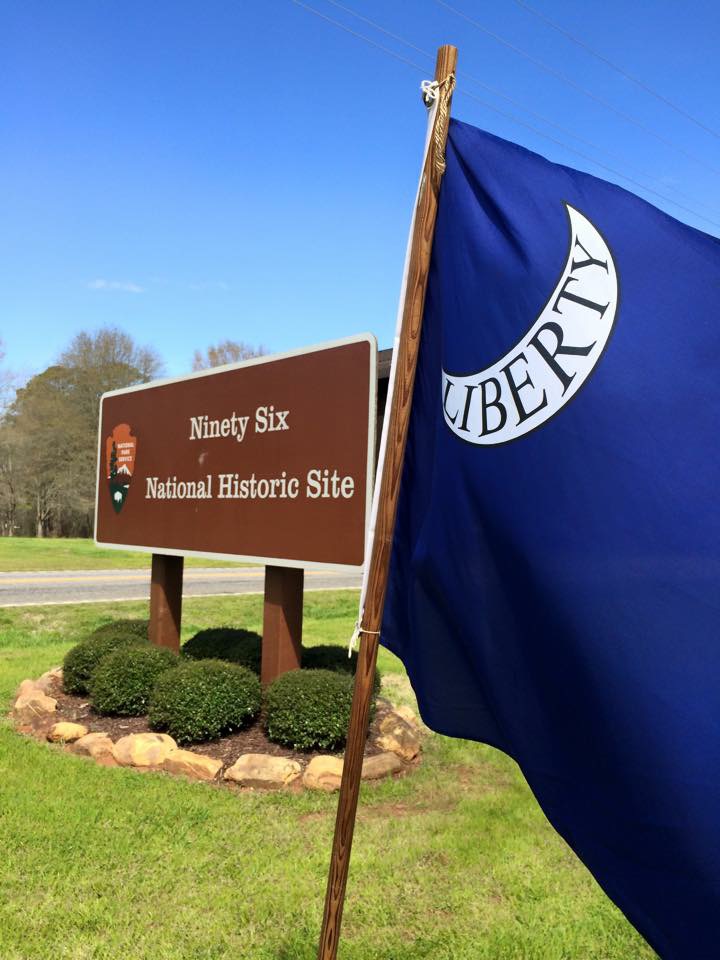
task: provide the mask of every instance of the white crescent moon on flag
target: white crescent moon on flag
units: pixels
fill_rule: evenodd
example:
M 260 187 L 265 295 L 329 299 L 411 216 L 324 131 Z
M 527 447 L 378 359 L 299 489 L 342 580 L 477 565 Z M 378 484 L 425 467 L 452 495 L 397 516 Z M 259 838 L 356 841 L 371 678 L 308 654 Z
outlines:
M 456 375 L 443 369 L 441 398 L 446 425 L 461 439 L 476 445 L 497 445 L 519 438 L 545 423 L 564 407 L 588 379 L 606 347 L 615 322 L 619 295 L 618 275 L 612 254 L 600 231 L 578 210 L 565 203 L 569 223 L 570 241 L 566 263 L 559 280 L 538 317 L 516 346 L 491 365 L 473 373 Z

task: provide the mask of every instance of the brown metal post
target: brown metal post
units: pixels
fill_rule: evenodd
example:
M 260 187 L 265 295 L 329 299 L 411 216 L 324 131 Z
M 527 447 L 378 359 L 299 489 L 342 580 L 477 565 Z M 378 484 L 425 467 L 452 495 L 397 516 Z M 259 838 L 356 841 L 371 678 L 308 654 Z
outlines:
M 318 960 L 336 960 L 359 792 L 361 772 L 385 597 L 390 556 L 411 405 L 440 184 L 444 170 L 444 157 L 458 49 L 448 45 L 438 49 L 435 79 L 440 84 L 434 126 L 422 176 L 411 243 L 407 284 L 398 349 L 396 376 L 389 414 L 389 427 L 386 454 L 379 480 L 380 485 L 378 515 L 369 566 L 365 606 L 362 616 L 361 642 L 343 770 L 318 956 Z
M 265 585 L 261 677 L 262 684 L 267 684 L 285 672 L 301 666 L 304 573 L 302 569 L 274 566 L 265 566 Z
M 152 554 L 149 639 L 152 644 L 166 647 L 179 653 L 180 640 L 184 557 L 159 554 Z

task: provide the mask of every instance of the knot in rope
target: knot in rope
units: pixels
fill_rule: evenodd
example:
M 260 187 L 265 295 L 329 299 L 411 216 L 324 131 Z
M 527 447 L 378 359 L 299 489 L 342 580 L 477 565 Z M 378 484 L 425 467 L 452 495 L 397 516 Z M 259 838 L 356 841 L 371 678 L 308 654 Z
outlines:
M 435 80 L 423 80 L 421 83 L 421 94 L 426 107 L 430 107 L 433 102 L 437 99 L 440 83 Z
M 421 94 L 426 107 L 430 107 L 435 100 L 437 100 L 441 90 L 444 86 L 448 86 L 447 94 L 450 95 L 454 89 L 456 80 L 455 73 L 450 73 L 443 81 L 431 80 L 423 80 L 421 83 Z
M 358 646 L 358 642 L 361 634 L 369 634 L 380 636 L 381 631 L 373 631 L 365 629 L 361 624 L 360 620 L 357 620 L 354 626 L 354 630 L 349 642 L 348 655 L 349 659 L 351 657 L 353 652 L 357 650 Z

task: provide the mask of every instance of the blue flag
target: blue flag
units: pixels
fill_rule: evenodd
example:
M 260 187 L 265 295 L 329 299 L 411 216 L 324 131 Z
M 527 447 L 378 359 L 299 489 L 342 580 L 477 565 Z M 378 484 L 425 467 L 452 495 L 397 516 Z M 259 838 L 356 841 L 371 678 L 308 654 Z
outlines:
M 720 241 L 684 225 L 615 185 L 559 165 L 455 120 L 451 125 L 436 228 L 382 636 L 407 667 L 425 723 L 440 733 L 489 743 L 515 758 L 547 817 L 662 958 L 701 960 L 720 957 L 720 508 Z

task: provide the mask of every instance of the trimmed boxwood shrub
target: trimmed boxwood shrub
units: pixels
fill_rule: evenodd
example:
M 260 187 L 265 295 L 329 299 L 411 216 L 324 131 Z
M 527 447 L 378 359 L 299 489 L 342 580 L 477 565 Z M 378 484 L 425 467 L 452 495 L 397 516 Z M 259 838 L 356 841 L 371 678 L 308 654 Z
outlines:
M 275 742 L 301 750 L 340 748 L 346 740 L 352 697 L 352 678 L 340 671 L 321 669 L 302 669 L 286 672 L 269 685 L 265 693 L 265 726 L 268 737 Z
M 63 667 L 63 685 L 66 692 L 72 694 L 86 694 L 94 671 L 102 659 L 110 653 L 120 648 L 150 643 L 147 638 L 143 641 L 135 632 L 126 630 L 120 625 L 113 630 L 107 629 L 99 636 L 91 636 L 70 649 L 64 658 Z
M 179 660 L 177 654 L 165 647 L 147 646 L 122 647 L 104 657 L 93 672 L 89 687 L 93 705 L 100 714 L 124 716 L 138 716 L 147 712 L 151 693 L 159 676 L 177 665 Z
M 303 648 L 302 657 L 302 669 L 325 669 L 347 674 L 354 677 L 360 657 L 355 653 L 349 658 L 346 645 L 342 647 L 335 645 L 319 645 L 314 647 Z M 374 681 L 374 697 L 380 693 L 381 679 L 380 671 L 376 670 Z
M 247 668 L 219 660 L 201 660 L 183 663 L 159 677 L 151 695 L 148 716 L 151 729 L 165 731 L 179 743 L 189 743 L 215 739 L 246 726 L 258 714 L 261 704 L 261 688 L 259 678 Z
M 260 674 L 262 638 L 257 632 L 239 628 L 221 627 L 202 630 L 189 639 L 183 646 L 181 651 L 182 655 L 194 660 L 209 659 L 218 659 L 244 666 L 256 673 Z
M 89 638 L 102 638 L 106 636 L 119 636 L 123 634 L 127 635 L 128 639 L 132 638 L 136 641 L 143 642 L 148 641 L 149 620 L 140 619 L 117 619 L 101 625 L 89 634 Z

